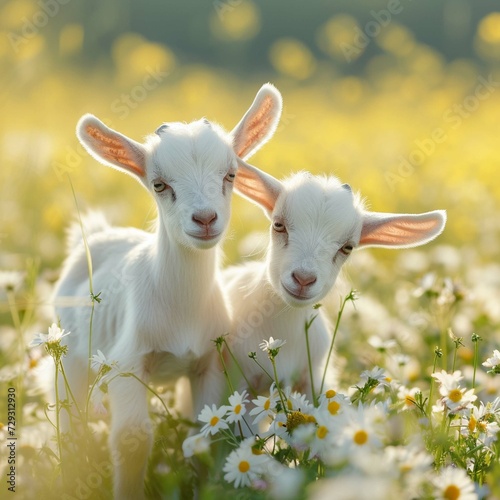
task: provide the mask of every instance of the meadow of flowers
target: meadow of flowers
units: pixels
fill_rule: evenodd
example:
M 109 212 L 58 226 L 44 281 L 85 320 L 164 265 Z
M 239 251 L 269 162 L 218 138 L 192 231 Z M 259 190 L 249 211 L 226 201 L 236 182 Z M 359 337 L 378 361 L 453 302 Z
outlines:
M 261 84 L 270 80 L 281 90 L 285 103 L 282 122 L 274 138 L 251 161 L 279 178 L 300 170 L 336 175 L 367 196 L 372 210 L 409 213 L 446 208 L 449 219 L 444 233 L 434 243 L 417 250 L 353 252 L 340 284 L 321 305 L 337 325 L 333 332 L 338 378 L 334 386 L 317 387 L 312 400 L 269 376 L 269 391 L 261 394 L 237 385 L 238 367 L 228 370 L 226 399 L 218 405 L 206 406 L 193 423 L 177 414 L 173 387 L 150 387 L 150 414 L 157 430 L 145 487 L 149 498 L 226 498 L 329 499 L 395 498 L 448 499 L 500 498 L 500 262 L 500 202 L 498 124 L 500 113 L 499 14 L 493 13 L 480 20 L 475 28 L 477 58 L 446 59 L 395 19 L 369 43 L 378 50 L 360 72 L 351 72 L 338 45 L 352 38 L 353 17 L 336 15 L 319 27 L 316 39 L 323 58 L 292 37 L 277 40 L 268 50 L 272 70 L 246 76 L 185 61 L 175 49 L 127 31 L 116 35 L 109 58 L 85 68 L 73 62 L 82 47 L 83 29 L 78 23 L 69 24 L 51 38 L 50 25 L 13 50 L 6 35 L 0 41 L 2 115 L 10 119 L 0 121 L 1 178 L 0 277 L 0 497 L 8 494 L 11 451 L 5 444 L 15 435 L 15 481 L 18 498 L 110 499 L 112 471 L 108 447 L 107 385 L 115 378 L 131 376 L 103 351 L 89 353 L 94 374 L 85 407 L 78 410 L 80 420 L 70 436 L 61 431 L 60 414 L 73 400 L 61 400 L 55 392 L 54 376 L 64 377 L 64 336 L 71 335 L 53 316 L 50 296 L 65 253 L 64 230 L 80 209 L 101 208 L 114 223 L 146 228 L 154 217 L 152 200 L 131 180 L 95 163 L 78 144 L 73 129 L 82 113 L 91 112 L 138 141 L 163 121 L 186 121 L 205 116 L 231 129 Z M 224 244 L 225 264 L 263 257 L 268 223 L 257 208 L 235 196 L 230 231 Z M 210 23 L 232 42 L 239 36 L 257 36 L 259 21 L 256 3 L 244 0 L 223 22 L 215 13 Z M 34 1 L 9 2 L 0 9 L 3 36 L 19 28 L 19 20 L 38 9 Z M 305 349 L 295 346 L 270 338 L 255 346 L 277 364 L 284 349 Z M 224 331 L 213 342 L 223 361 L 231 357 Z M 93 302 L 96 312 L 107 297 L 96 289 Z M 15 415 L 9 411 L 15 400 Z

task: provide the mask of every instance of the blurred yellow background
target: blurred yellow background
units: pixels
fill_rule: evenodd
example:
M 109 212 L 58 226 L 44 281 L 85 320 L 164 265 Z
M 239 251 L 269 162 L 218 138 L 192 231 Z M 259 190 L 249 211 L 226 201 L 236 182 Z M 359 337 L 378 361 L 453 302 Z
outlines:
M 486 2 L 479 7 L 463 1 L 403 2 L 318 3 L 236 0 L 205 2 L 113 1 L 9 0 L 0 7 L 0 127 L 1 185 L 0 268 L 24 269 L 26 258 L 40 257 L 44 268 L 58 268 L 64 255 L 64 229 L 76 212 L 67 173 L 71 177 L 81 209 L 102 209 L 115 224 L 147 228 L 154 217 L 154 202 L 134 180 L 99 164 L 81 149 L 74 134 L 76 122 L 83 113 L 90 112 L 121 132 L 139 141 L 164 121 L 189 121 L 205 116 L 230 130 L 239 120 L 263 82 L 272 81 L 284 97 L 283 119 L 276 135 L 250 162 L 280 178 L 299 170 L 336 175 L 366 196 L 372 210 L 410 212 L 447 209 L 449 225 L 438 241 L 461 248 L 464 260 L 497 261 L 500 238 L 499 125 L 500 107 L 500 15 Z M 235 196 L 230 232 L 224 247 L 228 262 L 236 262 L 259 247 L 259 233 L 267 230 L 267 222 L 260 210 Z M 376 250 L 382 259 L 392 259 L 393 253 Z

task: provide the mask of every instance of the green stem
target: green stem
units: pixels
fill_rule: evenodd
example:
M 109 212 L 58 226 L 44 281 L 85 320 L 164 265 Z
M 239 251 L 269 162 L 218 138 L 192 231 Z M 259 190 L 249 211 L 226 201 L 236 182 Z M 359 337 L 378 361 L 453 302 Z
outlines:
M 342 315 L 346 304 L 348 300 L 352 300 L 353 294 L 352 290 L 351 293 L 344 298 L 341 304 L 340 309 L 338 313 L 333 335 L 328 354 L 324 370 L 321 384 L 319 394 L 322 394 L 326 377 L 326 375 L 329 363 L 333 350 L 334 344 L 339 327 Z
M 89 290 L 92 303 L 92 307 L 90 319 L 88 349 L 87 379 L 87 388 L 90 384 L 91 376 L 92 337 L 92 332 L 94 309 L 96 300 L 99 301 L 98 296 L 94 295 L 93 282 L 93 270 L 91 253 L 85 233 L 76 194 L 69 174 L 67 173 L 68 180 L 71 188 L 77 212 L 78 219 L 81 231 L 85 252 L 87 264 L 89 281 Z
M 272 381 L 274 381 L 274 379 L 272 375 L 267 371 L 263 365 L 259 363 L 259 361 L 255 358 L 250 358 L 253 359 L 255 362 L 263 371 L 269 378 Z
M 473 371 L 472 386 L 473 390 L 475 388 L 476 374 L 477 367 L 478 361 L 478 343 L 476 340 L 474 348 L 474 358 Z
M 273 367 L 274 377 L 274 378 L 282 406 L 283 410 L 285 414 L 288 414 L 288 410 L 286 406 L 284 397 L 281 389 L 280 384 L 277 373 L 276 364 L 274 358 L 275 357 L 271 357 L 269 358 Z
M 63 463 L 62 448 L 62 444 L 60 426 L 60 412 L 61 406 L 59 396 L 58 382 L 59 372 L 59 361 L 55 359 L 55 385 L 56 407 L 56 430 L 58 449 L 59 455 L 59 459 L 63 483 L 65 483 Z
M 231 382 L 227 368 L 226 363 L 225 365 L 224 357 L 222 351 L 222 346 L 221 344 L 217 344 L 217 349 L 221 363 L 223 368 L 223 372 L 225 376 L 228 386 L 232 394 L 233 392 L 234 394 L 234 388 Z
M 314 379 L 313 374 L 311 357 L 309 339 L 309 329 L 316 316 L 314 316 L 308 323 L 306 320 L 305 331 L 306 345 L 308 361 L 309 374 L 310 378 L 311 390 L 313 403 L 316 408 L 318 405 L 314 384 Z M 326 374 L 326 369 L 325 372 Z
M 223 342 L 235 365 L 243 377 L 246 383 L 249 390 L 252 394 L 253 396 L 257 396 L 257 391 L 255 390 L 246 376 L 240 364 L 237 359 L 234 355 L 227 342 L 224 338 Z
M 432 426 L 432 422 L 430 417 L 431 413 L 432 405 L 432 400 L 434 385 L 434 379 L 432 376 L 435 372 L 437 363 L 438 356 L 439 355 L 435 354 L 433 364 L 433 368 L 432 372 L 431 377 L 430 387 L 429 394 L 429 401 L 427 411 L 427 413 L 429 417 L 429 422 Z

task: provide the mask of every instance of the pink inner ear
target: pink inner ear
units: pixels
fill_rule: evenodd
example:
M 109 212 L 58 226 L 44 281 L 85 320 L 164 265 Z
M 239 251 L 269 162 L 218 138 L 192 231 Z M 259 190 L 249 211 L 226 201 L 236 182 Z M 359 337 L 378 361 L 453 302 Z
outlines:
M 129 169 L 139 176 L 142 177 L 145 173 L 143 167 L 136 162 L 135 155 L 131 154 L 130 147 L 118 136 L 105 135 L 99 128 L 88 124 L 86 128 L 86 133 L 96 141 L 96 145 L 102 157 L 115 164 L 117 163 Z
M 360 244 L 367 245 L 386 245 L 390 246 L 415 244 L 430 237 L 440 222 L 437 218 L 420 219 L 408 217 L 401 217 L 395 219 L 384 221 L 380 221 L 363 229 L 361 237 Z
M 244 157 L 255 143 L 260 141 L 266 134 L 269 128 L 269 124 L 273 120 L 270 111 L 273 106 L 273 100 L 270 96 L 266 96 L 263 100 L 257 111 L 245 121 L 245 143 L 238 146 L 240 146 L 236 152 L 239 157 Z

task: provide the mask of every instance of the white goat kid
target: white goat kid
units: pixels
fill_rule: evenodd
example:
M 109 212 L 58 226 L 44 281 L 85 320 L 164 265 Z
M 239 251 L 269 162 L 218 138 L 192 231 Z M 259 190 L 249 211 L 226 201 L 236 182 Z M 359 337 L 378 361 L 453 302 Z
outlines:
M 353 249 L 368 246 L 403 248 L 425 244 L 440 234 L 445 226 L 446 214 L 442 210 L 417 215 L 377 213 L 366 211 L 359 196 L 353 193 L 349 186 L 330 176 L 314 176 L 305 172 L 297 174 L 282 182 L 252 166 L 239 161 L 240 165 L 235 183 L 236 191 L 262 207 L 271 222 L 271 234 L 266 261 L 252 262 L 226 269 L 223 274 L 226 292 L 231 299 L 232 319 L 231 343 L 234 353 L 251 385 L 259 390 L 269 386 L 269 381 L 254 361 L 247 356 L 250 351 L 256 352 L 259 363 L 272 373 L 272 366 L 266 354 L 258 350 L 259 342 L 272 336 L 287 341 L 276 360 L 278 378 L 285 384 L 303 390 L 311 397 L 311 390 L 304 327 L 313 314 L 318 314 L 309 331 L 311 359 L 315 392 L 319 391 L 331 340 L 331 331 L 327 319 L 321 310 L 314 310 L 311 306 L 322 300 L 334 285 L 340 270 Z
M 228 331 L 230 324 L 217 270 L 217 246 L 228 226 L 233 182 L 238 168 L 237 156 L 250 156 L 274 134 L 281 111 L 281 95 L 271 84 L 261 88 L 249 110 L 231 133 L 226 133 L 217 125 L 202 119 L 189 124 L 175 123 L 164 124 L 141 144 L 109 128 L 92 115 L 85 115 L 78 124 L 77 135 L 88 152 L 101 163 L 133 175 L 154 197 L 158 210 L 158 223 L 154 234 L 131 228 L 114 228 L 98 222 L 87 237 L 93 264 L 93 287 L 96 292 L 102 291 L 102 303 L 97 305 L 93 322 L 92 353 L 99 349 L 111 360 L 117 360 L 121 372 L 131 372 L 144 382 L 175 380 L 184 375 L 189 376 L 196 413 L 207 403 L 217 403 L 224 386 L 212 340 Z M 117 377 L 109 385 L 111 416 L 110 446 L 114 467 L 114 496 L 120 499 L 142 499 L 145 469 L 152 444 L 152 432 L 148 411 L 146 387 L 131 377 Z M 56 312 L 64 328 L 73 332 L 66 337 L 69 349 L 65 365 L 70 386 L 82 409 L 88 389 L 89 325 L 90 310 L 88 303 L 89 279 L 85 252 L 77 226 L 71 230 L 70 241 L 74 243 L 54 293 L 56 305 L 72 299 L 81 305 L 70 307 L 57 307 Z

